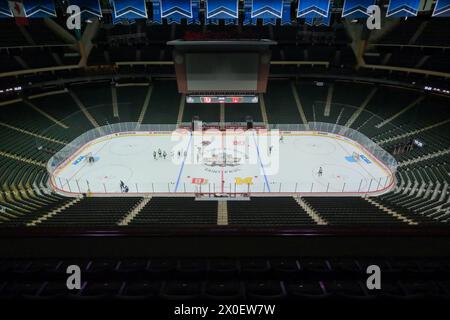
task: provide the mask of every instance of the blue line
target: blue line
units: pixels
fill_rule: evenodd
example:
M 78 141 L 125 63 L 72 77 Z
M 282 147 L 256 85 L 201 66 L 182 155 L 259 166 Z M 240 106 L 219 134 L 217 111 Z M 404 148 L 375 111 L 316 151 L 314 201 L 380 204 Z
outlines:
M 263 167 L 260 155 L 259 148 L 255 139 L 254 132 L 253 134 L 253 138 L 256 148 L 258 157 L 263 173 L 265 181 L 266 184 L 269 192 L 271 192 L 267 177 L 265 173 L 264 167 Z
M 175 187 L 174 192 L 177 192 L 178 187 L 182 172 L 184 167 L 185 161 L 187 157 L 188 154 L 186 153 L 186 155 L 183 160 L 178 176 Z M 185 151 L 188 152 L 189 148 L 192 138 L 192 133 L 191 131 L 190 139 L 188 143 L 187 150 Z

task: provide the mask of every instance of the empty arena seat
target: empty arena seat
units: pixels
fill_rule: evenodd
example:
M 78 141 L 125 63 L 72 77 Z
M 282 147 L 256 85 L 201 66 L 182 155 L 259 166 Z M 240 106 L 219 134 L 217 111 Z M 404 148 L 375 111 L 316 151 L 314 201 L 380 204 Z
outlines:
M 0 300 L 21 298 L 34 299 L 65 299 L 86 300 L 117 299 L 131 300 L 150 299 L 195 299 L 200 298 L 209 300 L 264 299 L 288 299 L 292 300 L 317 299 L 345 299 L 350 300 L 373 299 L 402 299 L 447 298 L 450 293 L 448 279 L 450 272 L 448 261 L 444 258 L 406 260 L 400 257 L 377 257 L 355 258 L 351 261 L 363 267 L 364 272 L 343 272 L 341 268 L 330 268 L 326 278 L 323 273 L 308 273 L 295 267 L 298 262 L 312 260 L 308 257 L 250 258 L 236 258 L 227 260 L 226 266 L 265 265 L 269 269 L 257 274 L 257 278 L 249 278 L 250 273 L 238 270 L 234 272 L 232 278 L 222 278 L 223 274 L 210 268 L 203 268 L 196 279 L 186 278 L 186 272 L 176 267 L 186 263 L 192 266 L 211 266 L 214 260 L 218 264 L 218 259 L 192 258 L 188 260 L 171 258 L 165 259 L 150 257 L 149 261 L 162 262 L 167 266 L 172 266 L 169 273 L 158 273 L 156 278 L 150 278 L 140 268 L 132 272 L 84 273 L 91 265 L 103 265 L 104 261 L 109 261 L 109 265 L 133 265 L 136 259 L 72 259 L 51 260 L 45 259 L 25 259 L 13 261 L 8 268 L 2 268 L 4 261 L 0 263 Z M 81 290 L 68 290 L 65 282 L 67 276 L 64 265 L 78 264 L 84 274 Z M 382 290 L 368 290 L 365 285 L 366 277 L 365 266 L 376 264 L 383 270 Z M 55 277 L 48 273 L 37 273 L 30 269 L 32 265 L 41 266 L 51 269 L 60 269 L 60 277 Z M 317 265 L 325 265 L 332 261 L 340 261 L 348 265 L 346 258 L 332 257 L 317 257 L 313 259 Z M 424 270 L 431 261 L 433 265 L 432 272 L 425 272 L 416 270 Z M 404 262 L 414 262 L 414 267 L 406 266 Z M 282 266 L 280 270 L 280 261 L 285 261 Z M 297 273 L 296 277 L 292 277 L 292 272 Z M 22 272 L 12 272 L 13 268 Z
M 281 226 L 311 225 L 315 224 L 312 218 L 306 214 L 306 213 L 292 197 L 276 197 L 272 198 L 258 197 L 254 197 L 249 201 L 228 201 L 229 223 L 232 225 L 247 225 L 272 227 Z
M 41 222 L 41 225 L 46 226 L 58 226 L 62 225 L 71 226 L 108 226 L 115 225 L 120 222 L 123 217 L 139 202 L 141 198 L 131 197 L 104 198 L 100 197 L 98 198 L 83 198 L 77 203 L 65 209 L 61 212 Z
M 240 281 L 232 280 L 217 280 L 215 281 L 208 281 L 205 286 L 204 293 L 204 298 L 211 300 L 235 300 L 244 298 L 244 287 Z
M 193 198 L 186 198 L 182 197 L 178 198 L 160 197 L 153 197 L 151 200 L 130 223 L 131 226 L 140 225 L 156 225 L 161 224 L 184 225 L 188 224 L 195 225 L 215 225 L 217 222 L 217 202 L 213 201 L 197 201 Z
M 363 199 L 364 198 L 352 197 L 303 197 L 304 200 L 324 219 L 328 222 L 335 225 L 362 224 L 360 225 L 369 224 L 387 225 L 394 224 L 400 224 L 404 223 L 386 212 Z

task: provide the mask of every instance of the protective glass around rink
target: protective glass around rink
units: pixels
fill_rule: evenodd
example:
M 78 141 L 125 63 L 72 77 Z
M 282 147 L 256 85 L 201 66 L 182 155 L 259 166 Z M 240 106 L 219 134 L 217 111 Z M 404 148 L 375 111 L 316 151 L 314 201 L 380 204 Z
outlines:
M 150 125 L 134 123 L 121 123 L 100 127 L 86 132 L 59 151 L 48 161 L 49 183 L 55 191 L 65 195 L 78 196 L 82 194 L 93 196 L 125 196 L 129 195 L 190 196 L 202 194 L 228 196 L 243 194 L 254 196 L 319 195 L 345 195 L 380 194 L 390 191 L 395 185 L 395 174 L 397 163 L 392 156 L 360 132 L 340 125 L 316 122 L 305 125 L 271 125 L 265 129 L 245 130 L 239 124 L 225 125 L 226 130 L 213 129 L 192 132 L 187 126 L 163 125 Z

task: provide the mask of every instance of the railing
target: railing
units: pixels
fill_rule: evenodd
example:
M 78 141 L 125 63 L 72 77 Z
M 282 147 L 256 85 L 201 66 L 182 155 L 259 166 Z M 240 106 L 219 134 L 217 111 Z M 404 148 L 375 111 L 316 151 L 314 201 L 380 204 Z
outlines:
M 5 77 L 17 76 L 29 74 L 34 74 L 46 72 L 52 72 L 70 70 L 76 69 L 80 69 L 80 65 L 67 65 L 63 66 L 57 66 L 40 68 L 12 71 L 0 73 L 0 78 Z
M 412 73 L 421 74 L 429 76 L 441 77 L 446 78 L 450 78 L 450 73 L 445 72 L 441 72 L 430 70 L 412 68 L 404 67 L 388 66 L 382 65 L 377 65 L 365 64 L 360 66 L 367 69 L 378 70 L 396 71 L 399 72 Z

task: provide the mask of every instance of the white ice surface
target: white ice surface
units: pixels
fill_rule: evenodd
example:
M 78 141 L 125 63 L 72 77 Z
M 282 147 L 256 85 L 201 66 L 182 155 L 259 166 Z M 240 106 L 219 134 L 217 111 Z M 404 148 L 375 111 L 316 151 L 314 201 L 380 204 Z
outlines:
M 393 173 L 360 145 L 343 137 L 332 135 L 317 135 L 312 132 L 284 133 L 282 141 L 275 135 L 260 134 L 249 132 L 226 134 L 222 132 L 210 133 L 202 135 L 186 132 L 182 134 L 157 134 L 145 133 L 104 137 L 87 144 L 54 171 L 52 181 L 53 187 L 59 192 L 76 194 L 90 192 L 95 195 L 113 195 L 121 192 L 120 181 L 129 187 L 129 192 L 142 194 L 153 193 L 163 194 L 205 192 L 221 193 L 250 192 L 254 195 L 262 195 L 269 192 L 273 195 L 300 193 L 320 194 L 324 192 L 349 195 L 358 195 L 369 192 L 374 193 L 387 192 L 394 184 Z M 92 164 L 87 163 L 82 157 L 91 152 L 97 160 Z M 152 153 L 159 150 L 167 152 L 166 160 L 157 156 L 155 160 Z M 355 152 L 362 156 L 358 162 L 352 162 L 347 158 Z M 219 166 L 224 153 L 229 155 L 227 165 Z M 192 183 L 194 179 L 201 179 L 202 184 Z M 321 166 L 323 171 L 322 177 L 317 174 Z M 215 160 L 217 166 L 210 166 Z M 238 165 L 232 166 L 234 160 Z M 272 153 L 268 152 L 272 145 Z

